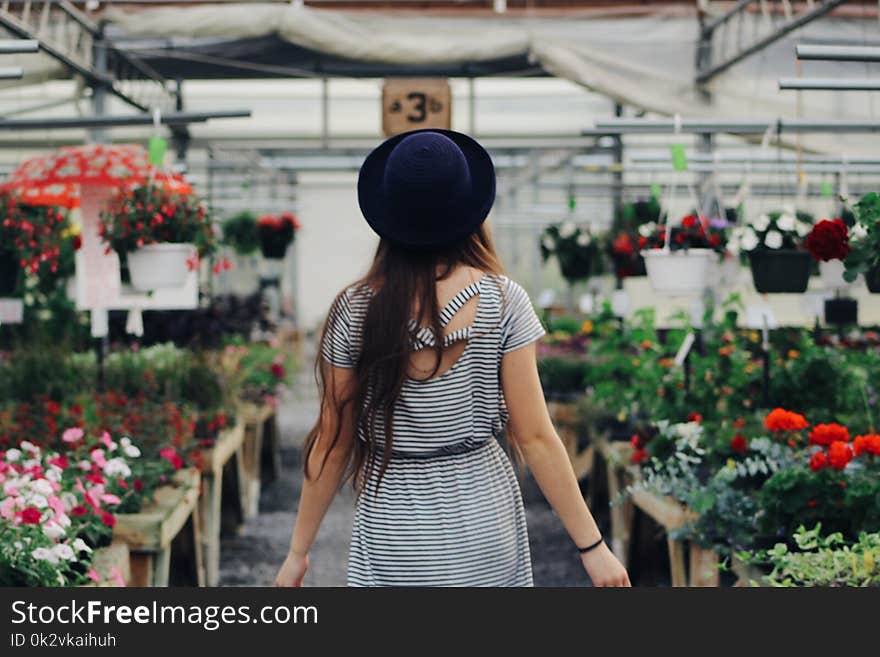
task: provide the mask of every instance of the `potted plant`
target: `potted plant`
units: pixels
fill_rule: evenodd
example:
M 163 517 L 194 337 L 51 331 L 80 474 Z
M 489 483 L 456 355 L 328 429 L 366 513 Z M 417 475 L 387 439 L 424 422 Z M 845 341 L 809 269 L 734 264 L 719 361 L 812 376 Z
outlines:
M 182 195 L 151 184 L 122 190 L 116 194 L 101 217 L 100 234 L 109 247 L 127 260 L 132 286 L 140 291 L 182 287 L 189 273 L 198 267 L 199 259 L 213 252 L 215 244 L 213 229 L 205 208 L 194 195 Z
M 640 235 L 639 245 L 646 262 L 647 274 L 654 290 L 661 293 L 673 295 L 697 294 L 706 286 L 712 265 L 725 250 L 725 232 L 712 226 L 702 217 L 687 214 L 676 226 L 658 225 L 646 235 Z
M 635 276 L 646 276 L 645 262 L 637 247 L 638 237 L 648 235 L 659 222 L 661 217 L 661 206 L 655 195 L 646 200 L 638 200 L 624 205 L 622 210 L 613 222 L 606 248 L 614 267 L 614 273 L 618 279 Z
M 540 243 L 542 258 L 545 263 L 551 257 L 556 257 L 562 275 L 570 285 L 587 279 L 591 276 L 600 272 L 600 265 L 599 246 L 589 227 L 584 225 L 579 226 L 569 220 L 558 224 L 549 225 L 543 232 Z
M 227 219 L 223 224 L 223 243 L 231 247 L 239 255 L 249 255 L 261 248 L 261 239 L 258 231 L 256 215 L 249 211 L 243 211 Z
M 836 298 L 828 299 L 824 302 L 825 320 L 827 324 L 844 325 L 857 323 L 857 302 L 853 299 L 840 296 L 840 290 L 848 284 L 843 278 L 844 270 L 843 261 L 850 251 L 848 229 L 843 220 L 837 218 L 833 220 L 822 220 L 816 223 L 806 238 L 805 245 L 808 251 L 819 264 L 825 288 L 837 290 Z
M 294 239 L 295 233 L 301 226 L 293 213 L 288 212 L 275 216 L 267 215 L 260 218 L 257 223 L 260 247 L 264 258 L 280 260 L 285 257 L 287 249 Z
M 736 252 L 747 253 L 755 287 L 759 293 L 802 293 L 806 291 L 811 271 L 811 258 L 809 253 L 803 249 L 803 242 L 810 230 L 813 220 L 809 214 L 787 209 L 782 211 L 762 214 L 749 224 L 733 229 L 731 242 Z
M 864 274 L 868 289 L 873 293 L 880 293 L 880 195 L 873 192 L 862 197 L 859 202 L 855 205 L 856 217 L 852 232 L 853 238 L 850 251 L 846 257 L 844 279 L 850 282 L 854 281 L 859 274 Z

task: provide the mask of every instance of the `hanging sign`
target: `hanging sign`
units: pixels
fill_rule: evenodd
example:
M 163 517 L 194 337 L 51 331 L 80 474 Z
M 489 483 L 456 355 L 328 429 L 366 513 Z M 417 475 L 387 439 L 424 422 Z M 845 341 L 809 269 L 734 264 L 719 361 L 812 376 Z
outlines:
M 834 196 L 834 189 L 832 183 L 828 181 L 823 181 L 821 185 L 821 192 L 822 196 L 826 198 L 830 198 Z
M 451 89 L 447 79 L 433 78 L 416 79 L 406 78 L 394 78 L 385 80 L 382 96 L 382 128 L 385 135 L 390 136 L 412 130 L 427 128 L 449 129 L 451 125 Z
M 167 139 L 160 136 L 152 136 L 149 141 L 148 146 L 148 160 L 150 164 L 156 167 L 161 167 L 163 164 L 165 155 L 167 148 Z

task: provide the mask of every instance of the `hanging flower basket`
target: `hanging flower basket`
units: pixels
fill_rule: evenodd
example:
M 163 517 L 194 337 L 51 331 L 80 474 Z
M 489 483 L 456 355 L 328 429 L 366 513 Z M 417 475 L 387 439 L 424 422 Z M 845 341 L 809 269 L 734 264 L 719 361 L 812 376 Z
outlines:
M 541 257 L 544 262 L 555 256 L 564 279 L 571 285 L 587 279 L 591 276 L 601 273 L 601 262 L 598 243 L 587 225 L 577 225 L 569 220 L 556 224 L 550 225 L 543 231 L 540 242 Z
M 147 291 L 183 287 L 190 272 L 195 268 L 198 258 L 195 245 L 191 244 L 159 243 L 144 246 L 127 254 L 129 272 L 132 286 L 139 291 Z
M 14 253 L 4 250 L 0 250 L 0 298 L 11 297 L 15 294 L 19 277 L 20 269 L 19 265 L 16 261 Z
M 257 230 L 261 252 L 265 259 L 280 260 L 284 258 L 290 244 L 294 241 L 295 233 L 301 226 L 294 214 L 288 212 L 275 216 L 263 216 L 257 222 Z
M 792 249 L 759 249 L 748 253 L 754 285 L 757 291 L 762 294 L 773 293 L 804 293 L 808 286 L 812 262 L 812 257 L 808 252 Z
M 589 278 L 594 269 L 593 259 L 588 255 L 585 256 L 580 254 L 574 255 L 564 256 L 560 254 L 558 258 L 561 274 L 568 281 L 572 282 L 582 280 Z
M 669 251 L 661 249 L 651 249 L 643 251 L 648 277 L 654 290 L 659 293 L 671 295 L 684 295 L 699 294 L 708 283 L 711 266 L 718 256 L 712 248 L 694 248 L 685 250 Z

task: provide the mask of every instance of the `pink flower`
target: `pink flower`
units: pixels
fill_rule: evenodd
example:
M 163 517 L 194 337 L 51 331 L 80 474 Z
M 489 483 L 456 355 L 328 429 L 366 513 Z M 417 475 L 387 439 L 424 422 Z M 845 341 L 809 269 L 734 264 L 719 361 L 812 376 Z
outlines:
M 82 438 L 84 434 L 83 429 L 78 427 L 74 427 L 68 429 L 63 432 L 62 437 L 62 441 L 69 443 L 75 442 Z
M 104 456 L 104 451 L 100 449 L 96 449 L 91 452 L 91 457 L 94 462 L 102 469 L 106 466 L 107 462 Z
M 104 444 L 108 449 L 112 447 L 112 441 L 109 433 L 105 431 L 100 438 L 100 442 Z
M 110 578 L 116 582 L 119 587 L 125 587 L 126 585 L 124 578 L 122 574 L 117 567 L 111 567 L 110 572 Z
M 112 494 L 106 493 L 102 495 L 100 499 L 105 503 L 108 504 L 119 504 L 122 500 L 117 496 Z
M 15 497 L 8 497 L 1 502 L 0 503 L 0 514 L 4 519 L 11 520 L 15 518 L 15 508 L 17 501 Z
M 101 582 L 101 578 L 97 571 L 93 568 L 92 568 L 88 571 L 87 575 L 91 580 L 97 583 Z
M 48 499 L 48 505 L 55 513 L 59 515 L 63 515 L 66 513 L 63 502 L 56 495 L 51 495 Z

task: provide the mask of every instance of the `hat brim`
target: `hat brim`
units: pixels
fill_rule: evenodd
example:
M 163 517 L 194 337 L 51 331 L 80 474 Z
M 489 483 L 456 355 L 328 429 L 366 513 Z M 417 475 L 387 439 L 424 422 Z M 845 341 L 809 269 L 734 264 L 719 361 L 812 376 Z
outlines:
M 415 248 L 426 248 L 447 246 L 463 239 L 478 230 L 487 217 L 495 200 L 496 180 L 494 165 L 488 152 L 474 139 L 464 134 L 449 130 L 435 129 L 424 129 L 399 134 L 387 139 L 369 154 L 361 167 L 358 182 L 358 200 L 361 211 L 368 224 L 380 237 L 398 245 Z M 449 138 L 459 147 L 467 160 L 472 182 L 471 192 L 449 208 L 449 220 L 441 225 L 426 227 L 395 215 L 383 192 L 385 171 L 388 158 L 394 148 L 402 139 L 420 132 L 436 132 Z

